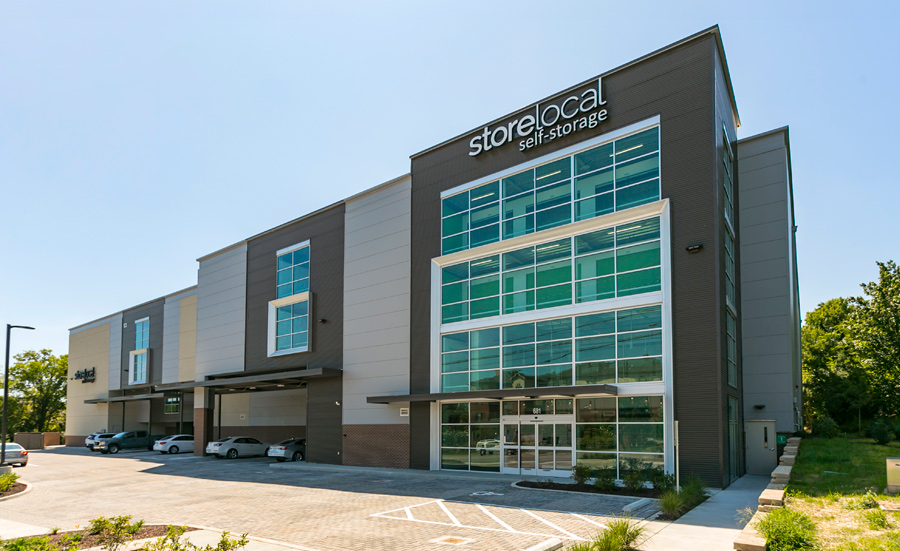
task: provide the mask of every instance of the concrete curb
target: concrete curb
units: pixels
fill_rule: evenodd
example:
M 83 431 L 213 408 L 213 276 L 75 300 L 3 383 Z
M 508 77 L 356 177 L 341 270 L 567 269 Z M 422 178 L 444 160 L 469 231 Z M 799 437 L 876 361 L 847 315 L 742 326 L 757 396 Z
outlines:
M 582 492 L 575 490 L 565 490 L 523 487 L 518 485 L 521 481 L 510 483 L 510 486 L 519 489 L 532 491 L 555 492 L 583 495 L 594 495 L 608 497 L 627 499 L 633 499 L 637 501 L 625 506 L 628 507 L 637 504 L 642 505 L 647 502 L 656 500 L 656 498 L 645 498 L 634 496 L 625 496 L 613 494 L 608 494 L 588 492 Z
M 558 539 L 554 538 L 535 545 L 524 550 L 525 551 L 551 551 L 559 549 L 563 547 L 563 542 Z
M 26 482 L 19 482 L 27 487 L 23 491 L 18 493 L 3 497 L 0 497 L 0 502 L 7 500 L 13 499 L 24 495 L 30 492 L 32 488 L 32 485 Z

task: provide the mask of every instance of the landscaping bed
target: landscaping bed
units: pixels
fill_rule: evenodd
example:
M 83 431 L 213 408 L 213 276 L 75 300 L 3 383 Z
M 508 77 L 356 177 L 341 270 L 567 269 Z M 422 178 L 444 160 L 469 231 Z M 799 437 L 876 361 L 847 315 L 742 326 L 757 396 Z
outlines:
M 662 492 L 656 488 L 647 488 L 643 490 L 634 491 L 626 487 L 604 488 L 602 489 L 590 484 L 585 484 L 563 483 L 548 481 L 520 481 L 515 484 L 520 487 L 543 489 L 569 491 L 599 494 L 624 496 L 633 497 L 640 497 L 659 498 Z
M 59 532 L 46 536 L 52 546 L 59 548 L 67 548 L 74 542 L 82 549 L 86 549 L 103 545 L 102 534 L 92 534 L 88 529 L 63 532 Z M 157 538 L 167 535 L 168 525 L 142 525 L 136 532 L 128 535 L 128 540 L 136 540 L 152 538 Z M 197 530 L 196 528 L 187 527 L 186 532 Z
M 25 483 L 14 482 L 11 487 L 7 489 L 0 492 L 0 498 L 9 496 L 17 494 L 23 492 L 27 487 Z

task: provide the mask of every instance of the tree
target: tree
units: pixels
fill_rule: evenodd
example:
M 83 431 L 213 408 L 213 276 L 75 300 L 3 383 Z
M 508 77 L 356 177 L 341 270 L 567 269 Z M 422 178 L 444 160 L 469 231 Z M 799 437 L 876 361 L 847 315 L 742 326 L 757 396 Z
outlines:
M 49 348 L 38 351 L 27 351 L 15 356 L 16 363 L 10 368 L 10 391 L 11 395 L 10 406 L 17 402 L 17 417 L 15 431 L 24 432 L 38 432 L 62 430 L 65 424 L 65 407 L 68 360 L 68 355 L 54 356 Z M 9 425 L 13 433 L 13 422 Z
M 814 419 L 827 416 L 845 424 L 854 418 L 861 424 L 862 410 L 871 400 L 868 379 L 849 337 L 847 323 L 856 307 L 849 299 L 837 298 L 820 304 L 816 309 L 807 313 L 801 332 L 804 402 L 807 426 Z
M 883 413 L 891 415 L 900 414 L 900 270 L 893 260 L 885 263 L 878 262 L 879 270 L 879 280 L 861 285 L 867 297 L 855 297 L 851 299 L 854 309 L 847 324 L 853 346 L 867 373 L 874 392 L 874 402 Z

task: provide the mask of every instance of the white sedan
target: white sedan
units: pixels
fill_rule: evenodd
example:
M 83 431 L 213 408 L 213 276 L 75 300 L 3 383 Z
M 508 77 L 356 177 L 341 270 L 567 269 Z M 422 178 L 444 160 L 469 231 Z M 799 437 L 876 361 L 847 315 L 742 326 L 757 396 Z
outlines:
M 194 435 L 182 434 L 180 435 L 167 436 L 155 442 L 153 446 L 153 450 L 161 452 L 163 454 L 175 454 L 183 452 L 193 452 L 194 448 Z
M 219 458 L 224 457 L 231 459 L 235 459 L 239 457 L 256 456 L 262 456 L 266 455 L 269 445 L 251 437 L 239 436 L 226 438 L 211 442 L 206 446 L 206 453 L 213 455 Z

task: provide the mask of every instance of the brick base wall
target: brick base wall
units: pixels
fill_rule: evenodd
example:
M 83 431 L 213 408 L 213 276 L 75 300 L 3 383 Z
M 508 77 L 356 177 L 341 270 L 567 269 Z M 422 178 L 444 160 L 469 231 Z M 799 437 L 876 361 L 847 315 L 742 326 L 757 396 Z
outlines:
M 409 469 L 409 453 L 410 435 L 409 426 L 405 424 L 385 424 L 381 425 L 343 425 L 343 465 Z
M 68 447 L 83 447 L 86 439 L 88 435 L 65 435 L 65 445 Z

